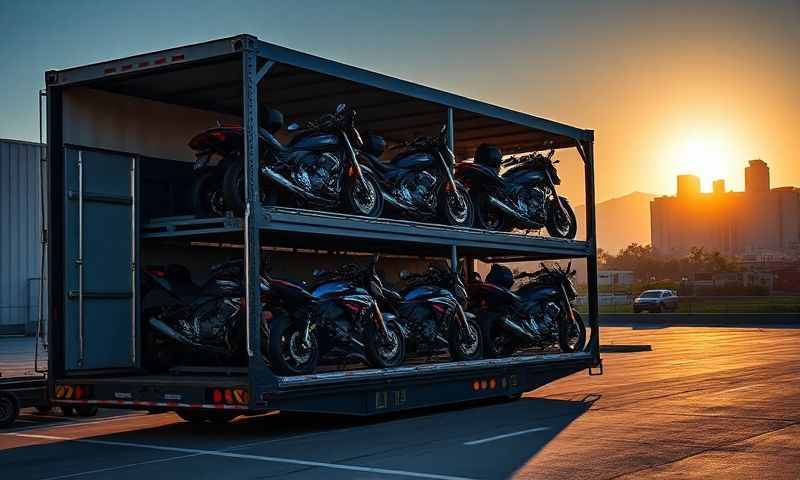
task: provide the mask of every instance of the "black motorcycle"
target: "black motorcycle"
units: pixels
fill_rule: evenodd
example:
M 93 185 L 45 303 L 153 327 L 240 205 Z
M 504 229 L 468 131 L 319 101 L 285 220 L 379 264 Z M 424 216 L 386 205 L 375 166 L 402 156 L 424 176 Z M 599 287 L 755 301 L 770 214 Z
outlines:
M 381 296 L 383 289 L 380 279 L 375 272 L 375 261 L 366 267 L 346 265 L 333 271 L 318 271 L 314 273 L 316 285 L 307 291 L 301 285 L 283 282 L 283 289 L 294 289 L 293 297 L 306 299 L 308 313 L 294 319 L 283 317 L 272 319 L 269 336 L 269 356 L 273 369 L 279 373 L 292 375 L 312 373 L 318 359 L 323 356 L 345 360 L 354 359 L 362 361 L 375 368 L 387 368 L 401 365 L 405 358 L 406 333 L 392 314 L 381 312 L 375 296 Z
M 510 231 L 516 228 L 537 230 L 545 227 L 552 237 L 572 239 L 576 236 L 577 224 L 575 214 L 567 199 L 557 194 L 556 187 L 561 181 L 554 166 L 559 160 L 553 160 L 554 149 L 546 155 L 537 153 L 503 160 L 501 151 L 496 147 L 481 144 L 472 162 L 462 162 L 457 165 L 455 176 L 465 184 L 469 190 L 476 210 L 476 226 L 490 231 Z M 499 173 L 501 167 L 506 169 L 503 173 Z
M 243 142 L 243 127 L 239 124 L 225 124 L 219 123 L 216 127 L 208 129 L 194 136 L 187 145 L 195 152 L 196 159 L 194 166 L 194 178 L 192 190 L 192 199 L 194 210 L 199 217 L 216 217 L 223 216 L 226 210 L 232 209 L 231 205 L 226 205 L 223 188 L 223 182 L 225 173 L 232 164 L 243 164 L 242 148 Z M 264 148 L 265 134 L 274 135 L 283 125 L 283 115 L 276 110 L 262 107 L 259 112 L 260 131 L 262 135 L 261 148 Z
M 436 221 L 449 225 L 471 227 L 474 220 L 473 206 L 466 187 L 455 179 L 451 170 L 454 163 L 454 155 L 447 145 L 445 128 L 443 127 L 439 135 L 432 137 L 420 137 L 411 142 L 401 143 L 391 148 L 404 150 L 388 162 L 378 159 L 384 150 L 380 147 L 365 148 L 360 151 L 360 159 L 365 166 L 369 166 L 379 179 L 383 198 L 388 206 L 400 216 L 417 220 Z M 368 146 L 377 143 L 382 146 L 384 140 L 369 137 Z
M 470 311 L 477 315 L 484 335 L 485 357 L 503 357 L 513 354 L 517 349 L 530 347 L 547 348 L 556 344 L 566 353 L 582 351 L 586 342 L 586 332 L 583 320 L 573 305 L 577 292 L 571 279 L 576 274 L 574 270 L 570 271 L 571 263 L 565 270 L 558 264 L 548 268 L 543 262 L 541 270 L 533 273 L 520 273 L 515 277 L 507 267 L 495 263 L 485 281 L 476 281 L 469 284 Z M 512 291 L 514 279 L 530 278 L 527 283 Z
M 296 134 L 287 146 L 282 145 L 269 131 L 259 128 L 260 173 L 263 181 L 261 201 L 270 204 L 281 203 L 316 209 L 336 209 L 369 217 L 379 217 L 384 209 L 377 175 L 357 161 L 356 150 L 362 147 L 363 142 L 356 127 L 356 112 L 342 104 L 333 114 L 326 114 L 316 121 L 310 122 L 302 129 L 296 124 L 290 125 L 289 130 Z M 241 159 L 242 139 L 237 142 L 237 150 L 230 153 L 239 160 L 228 163 L 223 180 L 224 203 L 228 208 L 240 213 L 245 209 L 245 197 L 244 163 Z
M 163 267 L 146 267 L 142 273 L 142 296 L 145 308 L 142 315 L 145 320 L 144 337 L 147 367 L 156 370 L 162 370 L 179 363 L 194 363 L 199 360 L 211 359 L 215 363 L 234 363 L 244 358 L 244 312 L 243 261 L 233 260 L 212 268 L 209 278 L 201 285 L 194 284 L 187 268 L 181 265 L 170 265 Z M 157 292 L 165 294 L 166 298 L 157 298 Z M 267 287 L 262 283 L 262 292 Z
M 382 298 L 387 308 L 393 311 L 408 331 L 409 339 L 409 350 L 419 353 L 433 353 L 442 348 L 447 348 L 452 359 L 457 361 L 481 359 L 483 352 L 483 340 L 480 326 L 473 314 L 464 311 L 463 307 L 467 305 L 467 294 L 459 273 L 431 265 L 424 273 L 414 274 L 407 271 L 401 272 L 400 279 L 409 283 L 401 294 L 385 288 Z

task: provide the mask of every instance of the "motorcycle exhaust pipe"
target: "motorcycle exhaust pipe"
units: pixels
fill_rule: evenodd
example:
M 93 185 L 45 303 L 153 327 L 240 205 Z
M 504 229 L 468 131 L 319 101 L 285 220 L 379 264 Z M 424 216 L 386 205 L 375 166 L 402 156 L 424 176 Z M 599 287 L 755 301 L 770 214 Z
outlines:
M 150 318 L 149 321 L 150 325 L 154 327 L 158 331 L 164 335 L 180 343 L 186 344 L 195 347 L 201 347 L 201 345 L 193 341 L 184 335 L 180 333 L 162 321 L 156 318 Z
M 490 205 L 496 208 L 505 214 L 513 218 L 519 222 L 523 224 L 531 224 L 530 220 L 520 214 L 500 200 L 493 196 L 489 196 L 488 201 Z
M 505 317 L 502 322 L 503 326 L 512 332 L 529 340 L 530 341 L 535 342 L 539 340 L 536 336 L 527 331 L 507 317 Z
M 272 169 L 268 166 L 265 165 L 261 167 L 261 173 L 280 186 L 294 194 L 313 201 L 325 203 L 329 203 L 330 201 L 308 192 L 300 188 Z
M 232 353 L 224 349 L 202 344 L 193 341 L 184 335 L 178 332 L 161 320 L 154 318 L 150 318 L 149 322 L 151 326 L 164 335 L 179 343 L 181 343 L 204 351 L 226 355 L 230 355 Z

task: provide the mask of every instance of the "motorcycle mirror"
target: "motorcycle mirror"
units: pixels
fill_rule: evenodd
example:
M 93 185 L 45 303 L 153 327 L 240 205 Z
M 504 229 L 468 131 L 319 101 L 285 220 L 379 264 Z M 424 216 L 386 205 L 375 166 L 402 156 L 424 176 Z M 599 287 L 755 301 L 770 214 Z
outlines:
M 342 103 L 343 104 L 339 104 L 336 109 L 336 113 L 339 114 L 345 111 L 346 107 L 346 104 Z
M 300 129 L 300 127 L 298 123 L 290 123 L 292 124 L 288 125 L 287 130 L 291 132 L 292 131 L 296 131 Z
M 399 278 L 404 281 L 409 279 L 411 277 L 412 273 L 406 270 L 402 270 L 399 275 Z

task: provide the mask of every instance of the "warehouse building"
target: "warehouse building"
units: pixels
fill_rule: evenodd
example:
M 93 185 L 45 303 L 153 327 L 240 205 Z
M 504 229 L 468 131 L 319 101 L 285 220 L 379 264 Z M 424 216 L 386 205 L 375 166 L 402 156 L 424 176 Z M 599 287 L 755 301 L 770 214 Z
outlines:
M 41 237 L 40 168 L 40 145 L 36 143 L 0 139 L 0 335 L 34 333 L 36 324 L 40 283 Z

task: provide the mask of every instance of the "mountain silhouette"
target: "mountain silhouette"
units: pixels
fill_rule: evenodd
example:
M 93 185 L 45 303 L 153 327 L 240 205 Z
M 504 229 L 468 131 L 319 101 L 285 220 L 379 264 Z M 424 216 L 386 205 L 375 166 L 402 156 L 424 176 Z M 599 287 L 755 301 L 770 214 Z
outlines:
M 621 249 L 634 242 L 645 245 L 651 243 L 650 203 L 657 195 L 635 191 L 621 197 L 614 198 L 598 203 L 596 207 L 597 227 L 597 246 L 614 255 Z M 585 205 L 580 205 L 575 208 L 578 225 L 577 239 L 585 239 Z

